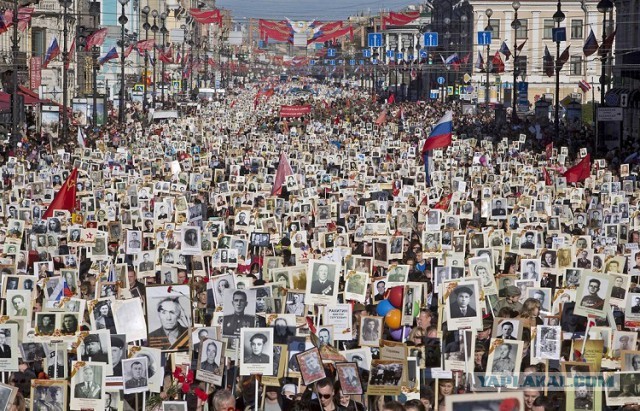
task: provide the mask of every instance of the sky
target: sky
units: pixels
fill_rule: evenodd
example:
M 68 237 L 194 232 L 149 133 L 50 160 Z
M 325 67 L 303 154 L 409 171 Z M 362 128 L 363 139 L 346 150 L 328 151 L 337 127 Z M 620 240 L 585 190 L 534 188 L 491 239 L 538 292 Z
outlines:
M 342 20 L 361 12 L 376 14 L 383 9 L 400 11 L 408 5 L 419 4 L 419 0 L 290 0 L 216 0 L 216 7 L 230 9 L 234 19 L 253 18 L 273 19 L 280 20 L 286 17 L 293 20 Z

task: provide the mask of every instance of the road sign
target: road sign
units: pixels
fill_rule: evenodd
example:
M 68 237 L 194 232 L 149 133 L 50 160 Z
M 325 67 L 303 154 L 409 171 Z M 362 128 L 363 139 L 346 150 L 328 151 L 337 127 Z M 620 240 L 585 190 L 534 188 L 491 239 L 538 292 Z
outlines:
M 454 93 L 454 87 L 452 86 L 447 86 L 447 95 L 453 95 Z
M 416 57 L 412 54 L 410 54 L 409 56 L 408 54 L 408 59 L 409 61 L 413 61 L 415 58 Z
M 386 52 L 386 56 L 389 58 L 395 58 L 395 51 L 393 50 L 389 50 Z
M 370 58 L 372 54 L 371 52 L 372 51 L 368 49 L 364 49 L 363 51 L 362 49 L 362 54 L 364 58 Z
M 597 112 L 597 117 L 598 121 L 614 121 L 614 122 L 623 120 L 623 109 L 620 107 L 598 107 Z
M 316 63 L 316 61 L 315 60 L 311 60 L 309 61 L 310 65 L 315 65 Z
M 364 65 L 364 60 L 359 60 L 359 65 Z
M 369 33 L 368 36 L 368 47 L 382 47 L 383 39 L 382 33 Z
M 470 94 L 474 92 L 474 86 L 470 85 L 468 85 L 467 87 L 466 85 L 466 90 L 467 94 Z
M 438 77 L 437 80 L 438 84 L 443 85 L 445 82 L 445 78 L 443 77 Z
M 356 64 L 356 60 L 352 59 L 350 61 L 349 59 L 349 63 L 352 67 L 353 66 Z
M 467 73 L 465 73 L 463 77 L 463 81 L 466 83 L 469 83 L 471 81 L 472 77 Z
M 480 31 L 477 33 L 478 45 L 484 46 L 482 45 L 490 45 L 492 41 L 492 32 L 490 31 Z
M 420 50 L 419 54 L 420 58 L 427 58 L 428 56 L 428 55 L 427 51 L 423 50 Z
M 423 43 L 425 47 L 437 47 L 438 45 L 438 33 L 436 32 L 425 32 L 423 36 Z
M 562 27 L 558 28 L 552 28 L 552 36 L 553 42 L 561 42 L 566 41 L 566 28 Z
M 402 52 L 398 52 L 396 55 L 397 60 L 402 60 L 404 58 L 404 54 Z
M 333 66 L 336 65 L 336 61 L 334 59 L 330 59 L 332 60 L 329 60 L 329 64 Z
M 335 57 L 336 55 L 336 49 L 330 48 L 328 49 L 327 50 L 327 57 Z

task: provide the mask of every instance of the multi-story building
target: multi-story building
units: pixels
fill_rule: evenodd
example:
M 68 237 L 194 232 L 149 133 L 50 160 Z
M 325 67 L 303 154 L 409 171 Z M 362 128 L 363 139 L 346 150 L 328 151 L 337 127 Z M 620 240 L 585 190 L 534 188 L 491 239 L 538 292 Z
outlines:
M 528 83 L 528 99 L 530 104 L 544 96 L 555 100 L 555 71 L 553 76 L 547 76 L 543 69 L 544 55 L 546 46 L 554 60 L 569 46 L 569 56 L 561 71 L 559 95 L 560 99 L 572 94 L 582 103 L 592 100 L 591 92 L 583 93 L 578 86 L 581 79 L 591 84 L 595 95 L 599 94 L 600 60 L 597 53 L 585 58 L 583 46 L 592 29 L 599 43 L 602 41 L 602 14 L 598 12 L 596 0 L 568 1 L 559 2 L 550 0 L 524 1 L 520 2 L 517 14 L 520 24 L 517 30 L 512 25 L 515 19 L 515 11 L 511 0 L 469 0 L 474 10 L 475 31 L 479 32 L 491 27 L 492 39 L 489 47 L 478 45 L 477 33 L 474 33 L 474 62 L 481 54 L 485 67 L 505 41 L 512 55 L 517 45 L 525 44 L 517 54 L 518 68 L 517 82 L 524 81 Z M 506 69 L 501 73 L 489 73 L 489 86 L 490 102 L 503 102 L 507 106 L 511 105 L 514 65 L 514 57 L 505 62 L 505 55 L 500 54 Z M 479 102 L 484 102 L 487 84 L 487 76 L 484 69 L 474 68 L 473 81 Z M 558 27 L 566 27 L 566 41 L 559 42 L 559 50 L 553 38 L 553 31 L 558 25 L 553 18 L 558 9 L 559 4 L 565 17 Z M 487 9 L 493 11 L 487 18 Z

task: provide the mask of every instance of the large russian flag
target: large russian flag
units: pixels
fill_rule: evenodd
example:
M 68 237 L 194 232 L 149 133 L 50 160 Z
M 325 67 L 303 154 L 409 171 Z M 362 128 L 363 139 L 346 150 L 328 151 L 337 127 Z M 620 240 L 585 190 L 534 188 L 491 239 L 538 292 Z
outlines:
M 48 64 L 60 54 L 60 50 L 57 39 L 58 38 L 54 37 L 51 42 L 46 52 L 44 61 L 42 64 L 42 68 L 47 68 Z
M 452 111 L 447 111 L 434 127 L 424 144 L 422 151 L 423 156 L 428 151 L 449 146 L 452 142 Z

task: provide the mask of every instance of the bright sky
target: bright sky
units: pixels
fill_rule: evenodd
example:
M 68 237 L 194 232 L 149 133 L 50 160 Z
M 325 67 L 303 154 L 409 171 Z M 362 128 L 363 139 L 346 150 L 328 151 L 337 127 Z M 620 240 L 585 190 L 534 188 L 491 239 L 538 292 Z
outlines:
M 420 4 L 418 0 L 313 0 L 216 0 L 216 7 L 232 10 L 233 19 L 254 18 L 275 19 L 280 20 L 286 17 L 293 20 L 341 20 L 362 12 L 376 14 L 383 9 L 398 11 L 409 5 L 415 5 Z

